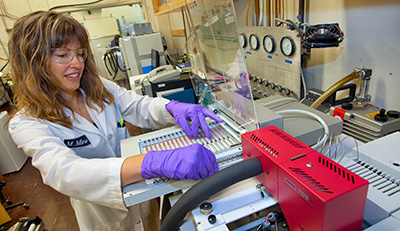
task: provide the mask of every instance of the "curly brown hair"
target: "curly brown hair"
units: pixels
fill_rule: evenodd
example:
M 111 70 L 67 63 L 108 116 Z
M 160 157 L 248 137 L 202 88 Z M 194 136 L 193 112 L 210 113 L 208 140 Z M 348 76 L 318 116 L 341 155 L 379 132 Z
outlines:
M 10 58 L 10 62 L 12 70 L 15 111 L 23 115 L 53 122 L 67 127 L 72 128 L 72 121 L 64 112 L 65 107 L 69 108 L 66 103 L 61 91 L 61 82 L 50 74 L 50 60 L 52 53 L 52 49 L 61 47 L 72 42 L 78 42 L 82 48 L 87 48 L 88 53 L 88 57 L 85 62 L 85 66 L 80 83 L 80 88 L 83 89 L 86 95 L 86 104 L 91 108 L 95 109 L 94 104 L 98 105 L 103 111 L 105 107 L 105 103 L 110 104 L 114 102 L 114 97 L 104 86 L 98 74 L 93 55 L 90 47 L 88 34 L 84 27 L 77 21 L 70 16 L 52 11 L 37 11 L 22 17 L 15 24 L 12 30 L 9 44 Z M 16 115 L 12 114 L 9 119 Z

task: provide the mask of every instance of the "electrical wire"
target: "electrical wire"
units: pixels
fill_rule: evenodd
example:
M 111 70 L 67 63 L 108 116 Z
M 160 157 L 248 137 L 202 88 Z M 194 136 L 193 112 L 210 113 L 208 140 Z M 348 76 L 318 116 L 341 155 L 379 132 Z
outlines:
M 175 22 L 173 15 L 169 14 L 168 15 L 168 25 L 171 30 L 172 32 L 172 30 L 177 32 L 178 30 L 177 24 Z M 169 55 L 171 54 L 165 55 L 165 56 L 168 61 L 167 57 L 170 58 L 169 63 L 172 65 L 176 66 L 177 64 L 177 62 Z M 187 50 L 187 42 L 186 29 L 186 25 L 184 22 L 185 30 L 184 28 L 185 34 L 185 46 L 180 48 L 181 50 L 185 49 Z M 182 14 L 183 20 L 185 20 L 183 13 Z M 179 57 L 181 52 L 181 51 L 178 54 L 178 59 Z M 164 52 L 167 53 L 167 51 Z M 170 61 L 172 60 L 173 62 Z
M 103 1 L 105 0 L 96 0 L 96 1 L 85 3 L 71 4 L 67 5 L 63 5 L 55 6 L 50 8 L 49 11 L 61 8 L 72 7 L 79 6 L 90 5 L 98 3 Z
M 336 159 L 337 157 L 339 146 L 340 145 L 335 145 L 333 144 L 337 144 L 336 137 L 337 136 L 331 136 L 329 140 L 329 145 L 327 146 L 331 148 L 328 149 L 327 156 L 331 159 Z M 330 147 L 334 147 L 334 151 L 332 153 L 332 148 Z
M 300 99 L 302 100 L 306 97 L 307 91 L 306 83 L 305 81 L 303 69 L 301 66 L 300 71 L 300 76 L 303 87 L 303 98 Z
M 258 26 L 262 26 L 263 22 L 262 24 L 263 16 L 263 11 L 264 5 L 264 1 L 261 1 L 260 4 L 260 12 L 259 10 L 260 16 Z
M 343 153 L 341 157 L 337 162 L 338 163 L 340 163 L 343 159 L 345 155 L 346 155 L 345 150 L 346 149 L 342 148 L 342 153 Z M 341 147 L 343 147 L 343 141 L 347 138 L 349 137 L 346 137 L 342 140 L 339 139 L 339 143 L 341 144 Z M 357 148 L 358 150 L 358 146 L 356 142 Z
M 252 10 L 252 14 L 251 19 L 252 17 L 252 22 L 251 26 L 255 26 L 255 1 L 257 0 L 253 0 Z
M 250 1 L 252 0 L 248 0 L 247 2 L 246 17 L 246 26 L 248 26 L 248 18 L 250 6 Z
M 254 20 L 255 18 L 254 26 L 258 26 L 258 22 L 260 17 L 260 0 L 254 0 L 254 13 L 255 15 Z
M 324 155 L 331 159 L 335 159 L 337 156 L 338 148 L 338 144 L 336 141 L 337 137 L 334 135 L 330 136 L 329 136 L 328 140 L 327 138 L 328 143 L 325 143 L 322 148 L 319 152 Z M 332 149 L 334 149 L 334 152 L 332 152 Z
M 1 77 L 0 76 L 0 80 L 3 90 L 3 92 L 0 98 L 0 101 L 4 99 L 6 95 L 7 89 L 6 85 L 3 81 Z
M 319 116 L 311 112 L 303 110 L 297 109 L 290 109 L 286 110 L 283 110 L 275 112 L 281 115 L 288 114 L 300 114 L 312 117 L 313 118 L 319 122 L 320 122 L 324 129 L 324 134 L 322 139 L 312 146 L 313 149 L 317 149 L 318 148 L 325 143 L 328 137 L 329 132 L 329 128 L 326 122 Z
M 275 27 L 278 26 L 276 19 L 278 14 L 277 8 L 278 2 L 278 0 L 275 0 L 274 3 L 274 13 L 273 15 L 274 21 L 273 20 L 274 24 Z
M 283 23 L 290 25 L 302 36 L 304 35 L 304 31 L 297 26 L 293 21 L 288 19 L 284 20 L 277 18 L 275 18 L 275 20 L 280 22 Z
M 183 27 L 184 28 L 183 31 L 184 31 L 185 43 L 184 50 L 185 50 L 187 54 L 188 52 L 188 42 L 187 29 L 186 24 L 185 13 L 187 16 L 187 10 L 189 6 L 187 4 L 185 9 L 184 6 L 181 11 L 182 15 Z
M 149 81 L 151 83 L 149 76 L 150 75 L 146 75 L 145 77 L 140 80 L 140 83 L 142 94 L 145 95 L 145 91 L 144 80 L 148 79 L 146 80 Z
M 323 133 L 318 137 L 317 141 L 318 143 L 321 142 L 325 135 L 327 136 L 327 138 L 320 146 L 320 147 L 315 148 L 315 150 L 321 153 L 325 150 L 324 148 L 326 145 L 326 143 L 329 137 L 329 134 Z
M 17 19 L 20 17 L 10 14 L 7 10 L 7 8 L 4 3 L 4 0 L 1 0 L 0 3 L 0 9 L 3 14 L 0 16 L 5 17 L 12 19 Z M 28 4 L 29 6 L 29 3 Z
M 326 142 L 325 145 L 324 143 L 320 150 L 317 150 L 317 151 L 325 156 L 329 157 L 328 154 L 329 156 L 331 145 L 331 144 L 330 142 L 328 146 Z M 321 136 L 317 139 L 319 140 L 323 137 Z M 330 137 L 326 140 L 330 140 L 332 138 Z M 329 145 L 329 149 L 327 148 Z
M 0 60 L 3 60 L 8 61 L 9 56 L 8 49 L 8 47 L 6 50 L 5 44 L 7 47 L 7 43 L 5 43 L 0 40 L 0 43 L 5 55 L 6 55 L 7 58 L 1 58 L 0 56 Z
M 7 91 L 9 90 L 9 86 L 8 84 L 3 82 L 3 76 L 2 72 L 8 64 L 9 62 L 9 61 L 8 59 L 5 65 L 3 65 L 3 66 L 0 70 L 0 82 L 3 89 L 3 92 L 0 98 L 0 101 L 4 99 L 6 96 Z
M 355 143 L 356 151 L 356 159 L 359 160 L 359 149 L 358 144 L 356 139 L 350 136 L 348 136 L 344 137 L 340 142 L 342 143 L 342 146 L 344 146 L 343 144 L 344 140 L 346 140 L 348 138 L 353 139 L 354 143 Z M 343 150 L 344 154 L 343 155 L 339 161 L 336 163 L 340 163 L 340 161 L 344 158 L 345 154 L 345 150 Z
M 269 18 L 269 26 L 275 26 L 274 22 L 273 7 L 273 1 L 271 0 L 269 0 L 269 10 L 268 12 L 269 16 L 268 14 Z
M 1 73 L 9 63 L 9 60 L 6 60 L 8 61 L 4 64 L 6 65 L 3 65 L 3 66 L 0 70 Z
M 344 143 L 345 140 L 349 138 L 353 140 L 355 143 L 355 147 L 357 159 L 358 161 L 359 157 L 358 144 L 356 139 L 350 136 L 343 137 L 342 139 L 338 136 L 333 134 L 329 139 L 329 142 L 324 144 L 324 146 L 320 149 L 322 150 L 316 150 L 318 151 L 322 154 L 329 158 L 337 163 L 339 163 L 343 160 L 347 153 L 346 154 L 346 149 Z
M 165 56 L 169 64 L 174 65 L 172 66 L 176 66 L 177 65 L 177 61 L 170 55 L 168 51 L 165 51 Z

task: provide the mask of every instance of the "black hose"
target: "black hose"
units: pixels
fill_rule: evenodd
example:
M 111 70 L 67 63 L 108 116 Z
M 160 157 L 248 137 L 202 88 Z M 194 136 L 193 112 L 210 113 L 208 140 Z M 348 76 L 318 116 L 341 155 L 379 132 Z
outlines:
M 116 62 L 118 69 L 122 71 L 122 72 L 126 72 L 127 71 L 125 67 L 123 70 L 118 61 L 118 55 L 117 54 L 115 55 L 116 61 Z
M 103 60 L 105 64 L 105 66 L 110 75 L 113 77 L 113 81 L 117 75 L 118 69 L 117 59 L 116 56 L 114 56 L 113 52 L 107 51 L 104 56 Z M 110 67 L 107 65 L 108 63 L 110 66 Z
M 189 189 L 174 205 L 167 214 L 163 222 L 162 221 L 161 231 L 174 231 L 179 228 L 187 212 L 192 210 L 202 202 L 218 192 L 236 183 L 254 176 L 258 175 L 263 172 L 262 166 L 260 162 L 257 158 L 251 158 L 226 168 L 206 178 Z

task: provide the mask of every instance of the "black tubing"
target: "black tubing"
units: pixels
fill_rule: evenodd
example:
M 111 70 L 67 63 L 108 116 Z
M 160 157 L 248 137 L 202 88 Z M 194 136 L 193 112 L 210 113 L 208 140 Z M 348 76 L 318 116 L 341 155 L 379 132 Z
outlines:
M 169 211 L 162 223 L 161 231 L 174 231 L 179 228 L 187 212 L 192 210 L 202 202 L 221 190 L 241 181 L 258 175 L 263 172 L 262 166 L 260 162 L 257 158 L 251 158 L 226 168 L 204 179 L 192 187 L 184 194 L 182 196 Z
M 303 0 L 299 0 L 299 13 L 300 19 L 298 20 L 302 23 L 303 22 L 305 22 L 305 17 L 304 19 L 305 15 L 304 13 L 305 5 L 305 1 Z

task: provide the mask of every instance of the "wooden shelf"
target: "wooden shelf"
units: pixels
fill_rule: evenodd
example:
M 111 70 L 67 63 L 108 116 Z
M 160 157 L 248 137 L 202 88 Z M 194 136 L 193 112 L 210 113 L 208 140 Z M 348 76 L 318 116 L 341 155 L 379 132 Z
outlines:
M 185 35 L 185 33 L 183 29 L 179 29 L 175 30 L 171 30 L 171 35 L 175 37 L 184 37 Z
M 186 5 L 186 1 L 184 0 L 169 0 L 168 3 L 158 6 L 158 0 L 153 0 L 154 12 L 156 16 L 159 15 L 160 15 L 176 10 Z

